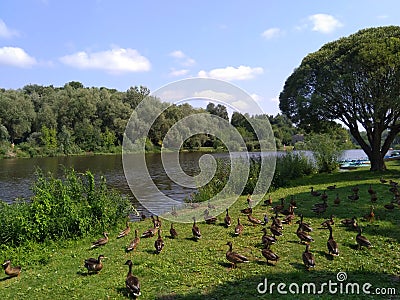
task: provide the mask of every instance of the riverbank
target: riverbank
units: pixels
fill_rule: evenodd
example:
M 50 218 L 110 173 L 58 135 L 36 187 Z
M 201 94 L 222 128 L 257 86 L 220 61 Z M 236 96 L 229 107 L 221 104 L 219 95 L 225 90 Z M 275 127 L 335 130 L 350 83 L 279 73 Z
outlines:
M 233 236 L 233 227 L 228 228 L 218 225 L 198 224 L 203 236 L 197 243 L 192 240 L 191 224 L 174 224 L 179 234 L 177 239 L 168 239 L 170 222 L 164 219 L 162 224 L 165 249 L 159 254 L 154 254 L 154 238 L 142 239 L 136 251 L 125 253 L 124 249 L 134 235 L 116 240 L 118 229 L 110 230 L 110 242 L 102 248 L 89 250 L 92 241 L 101 237 L 101 233 L 83 239 L 40 245 L 32 245 L 12 251 L 3 244 L 0 249 L 0 259 L 11 259 L 14 264 L 21 264 L 23 269 L 20 278 L 6 279 L 4 272 L 0 277 L 0 294 L 9 299 L 77 299 L 123 299 L 127 297 L 124 281 L 128 268 L 124 264 L 127 259 L 133 260 L 133 273 L 140 278 L 142 286 L 142 299 L 255 299 L 260 297 L 257 286 L 266 279 L 269 285 L 273 284 L 273 297 L 280 299 L 310 299 L 310 294 L 280 295 L 275 287 L 281 282 L 291 286 L 314 283 L 319 289 L 330 280 L 339 284 L 336 274 L 345 272 L 348 279 L 342 283 L 371 284 L 370 292 L 377 288 L 397 288 L 397 296 L 385 296 L 394 300 L 399 295 L 400 251 L 400 210 L 396 204 L 393 211 L 387 211 L 384 207 L 392 198 L 388 184 L 383 184 L 378 180 L 382 176 L 387 179 L 399 180 L 400 165 L 396 162 L 389 162 L 387 173 L 377 174 L 361 169 L 343 173 L 321 174 L 300 179 L 292 183 L 290 188 L 280 189 L 270 194 L 275 206 L 281 197 L 287 198 L 286 207 L 292 194 L 297 202 L 296 215 L 303 214 L 305 222 L 311 223 L 314 231 L 310 233 L 314 237 L 310 250 L 315 256 L 316 268 L 306 272 L 301 256 L 306 246 L 300 244 L 296 233 L 297 225 L 284 225 L 283 235 L 271 249 L 281 257 L 276 264 L 267 264 L 261 253 L 261 226 L 252 226 L 239 211 L 247 206 L 246 200 L 243 196 L 228 210 L 235 223 L 238 216 L 244 225 L 244 233 L 237 237 Z M 355 238 L 358 233 L 341 226 L 340 220 L 354 216 L 363 229 L 363 234 L 372 242 L 373 248 L 358 250 Z M 332 258 L 327 252 L 326 243 L 329 234 L 328 230 L 319 229 L 318 225 L 334 213 L 333 234 L 339 245 L 340 256 Z M 312 205 L 323 201 L 310 195 L 310 186 L 319 191 L 326 190 L 327 186 L 336 184 L 336 190 L 328 192 L 328 207 L 325 213 L 318 215 L 311 211 Z M 227 241 L 233 241 L 233 250 L 247 256 L 251 262 L 232 269 L 225 257 Z M 103 270 L 98 274 L 87 276 L 82 260 L 91 257 L 97 257 L 100 253 L 106 256 Z M 375 221 L 370 223 L 362 219 L 369 213 L 371 204 L 367 190 L 370 184 L 379 197 L 375 205 Z M 360 295 L 345 295 L 339 291 L 330 295 L 326 288 L 320 299 L 360 299 Z M 133 223 L 131 227 L 141 233 L 151 227 L 150 218 L 144 221 Z M 271 216 L 270 208 L 259 204 L 254 209 L 254 216 L 262 219 L 264 212 Z M 352 201 L 347 198 L 354 186 L 360 187 L 360 200 Z M 337 193 L 342 200 L 338 207 L 332 204 Z M 379 296 L 369 295 L 368 299 L 383 299 Z M 224 215 L 220 215 L 217 222 L 223 222 Z M 263 297 L 268 298 L 267 292 Z

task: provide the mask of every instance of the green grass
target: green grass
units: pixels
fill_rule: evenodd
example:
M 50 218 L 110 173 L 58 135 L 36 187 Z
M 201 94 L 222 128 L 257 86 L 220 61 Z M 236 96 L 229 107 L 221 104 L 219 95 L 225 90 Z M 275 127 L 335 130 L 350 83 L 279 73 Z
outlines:
M 8 278 L 0 274 L 0 294 L 2 299 L 127 299 L 124 281 L 128 268 L 124 264 L 127 259 L 134 261 L 133 272 L 141 281 L 142 299 L 311 299 L 399 299 L 400 289 L 399 275 L 400 271 L 400 210 L 398 206 L 390 213 L 382 207 L 392 199 L 388 184 L 384 185 L 378 181 L 381 176 L 388 179 L 400 180 L 400 165 L 396 162 L 391 162 L 386 173 L 371 173 L 365 169 L 306 177 L 292 182 L 291 187 L 279 189 L 271 194 L 275 205 L 280 197 L 288 198 L 294 194 L 298 207 L 294 213 L 304 215 L 304 221 L 311 223 L 314 230 L 311 234 L 315 241 L 311 245 L 311 251 L 315 256 L 316 268 L 306 272 L 301 256 L 306 246 L 299 243 L 296 234 L 297 224 L 284 226 L 284 235 L 270 248 L 281 257 L 276 265 L 268 265 L 261 254 L 261 226 L 253 227 L 239 211 L 246 206 L 246 197 L 242 197 L 228 210 L 235 221 L 239 215 L 245 227 L 243 235 L 233 238 L 234 225 L 228 229 L 220 225 L 198 224 L 202 233 L 202 239 L 196 242 L 191 239 L 191 224 L 174 224 L 180 236 L 176 240 L 168 239 L 170 222 L 164 219 L 162 224 L 165 248 L 159 255 L 154 254 L 154 238 L 141 240 L 138 250 L 126 254 L 124 250 L 132 236 L 116 240 L 117 230 L 110 230 L 110 242 L 102 248 L 90 250 L 91 241 L 101 237 L 101 233 L 95 236 L 77 240 L 28 246 L 14 250 L 0 246 L 0 259 L 11 259 L 13 264 L 20 264 L 23 269 L 20 278 Z M 335 275 L 339 272 L 347 272 L 346 283 L 371 284 L 371 292 L 376 288 L 396 288 L 397 295 L 349 295 L 324 293 L 320 295 L 279 295 L 275 286 L 280 283 L 291 284 L 314 283 L 318 286 L 329 281 L 338 282 Z M 373 248 L 357 250 L 355 238 L 357 233 L 341 226 L 340 219 L 356 216 L 363 229 L 363 233 L 373 244 Z M 326 244 L 329 232 L 319 228 L 319 224 L 331 215 L 336 215 L 332 233 L 339 245 L 340 256 L 332 258 L 328 256 Z M 328 210 L 319 217 L 310 208 L 321 199 L 310 196 L 310 185 L 320 191 L 333 184 L 337 185 L 336 191 L 328 191 Z M 225 257 L 227 241 L 233 241 L 233 250 L 245 255 L 250 259 L 250 263 L 238 265 L 237 269 L 231 269 Z M 83 266 L 84 259 L 100 255 L 105 254 L 104 267 L 100 274 L 88 275 Z M 376 220 L 372 223 L 361 220 L 363 216 L 369 213 L 370 202 L 367 190 L 370 183 L 377 192 L 378 200 L 375 206 Z M 270 283 L 275 283 L 274 294 L 259 295 L 256 288 L 266 277 Z M 360 200 L 352 202 L 346 198 L 351 188 L 356 185 L 360 187 Z M 140 233 L 151 227 L 151 219 L 131 224 L 132 229 L 138 229 Z M 260 204 L 254 208 L 254 216 L 261 218 L 266 211 L 271 216 L 270 208 Z M 333 200 L 337 192 L 342 200 L 339 206 L 333 206 Z M 223 223 L 223 215 L 219 215 L 219 221 Z

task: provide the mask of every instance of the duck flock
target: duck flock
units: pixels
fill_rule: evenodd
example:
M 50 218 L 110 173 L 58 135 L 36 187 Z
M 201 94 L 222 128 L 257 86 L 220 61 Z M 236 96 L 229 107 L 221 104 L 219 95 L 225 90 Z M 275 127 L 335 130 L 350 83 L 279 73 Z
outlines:
M 283 234 L 284 225 L 297 224 L 296 234 L 299 242 L 305 246 L 302 258 L 306 271 L 316 266 L 315 258 L 311 250 L 311 245 L 314 240 L 312 236 L 313 229 L 311 225 L 303 221 L 303 214 L 296 215 L 297 204 L 293 195 L 286 206 L 287 199 L 279 198 L 279 204 L 274 205 L 271 196 L 264 200 L 263 205 L 269 207 L 268 212 L 264 214 L 263 219 L 259 219 L 253 215 L 253 201 L 250 194 L 247 199 L 247 207 L 240 210 L 240 215 L 237 219 L 237 224 L 233 227 L 233 220 L 227 207 L 223 222 L 224 227 L 233 229 L 232 236 L 239 236 L 246 230 L 240 219 L 246 219 L 253 226 L 262 226 L 262 233 L 261 240 L 263 247 L 261 254 L 266 260 L 267 264 L 276 263 L 281 259 L 271 248 Z M 156 236 L 154 243 L 154 253 L 158 254 L 162 252 L 165 246 L 162 234 L 162 222 L 160 218 L 152 215 L 151 218 L 153 226 L 141 234 L 134 229 L 134 237 L 126 247 L 126 253 L 139 248 L 141 238 L 151 238 Z M 358 249 L 371 247 L 372 243 L 362 233 L 362 228 L 357 222 L 357 216 L 351 218 L 339 220 L 341 225 L 358 232 L 355 238 Z M 311 187 L 311 196 L 321 200 L 312 206 L 312 212 L 318 215 L 324 214 L 328 207 L 328 195 L 326 191 L 336 191 L 337 185 L 326 186 L 326 190 L 320 192 Z M 328 230 L 326 246 L 328 255 L 339 256 L 339 246 L 333 236 L 334 215 L 330 215 L 330 218 L 321 223 L 319 228 Z M 132 273 L 133 262 L 129 259 L 125 263 L 128 267 L 128 272 L 125 281 L 127 292 L 135 298 L 141 295 L 139 278 Z M 382 206 L 385 210 L 391 211 L 400 205 L 400 194 L 397 182 L 380 178 L 380 183 L 389 185 L 389 190 L 393 195 L 392 201 Z M 239 263 L 247 263 L 251 261 L 244 255 L 233 251 L 233 241 L 227 241 L 228 248 L 225 257 L 233 270 Z M 103 268 L 103 261 L 106 257 L 102 254 L 95 258 L 89 258 L 84 261 L 84 265 L 88 273 L 99 273 Z M 375 218 L 374 211 L 378 197 L 370 183 L 368 190 L 370 196 L 371 206 L 369 214 L 360 217 L 365 221 L 374 222 Z M 10 277 L 20 276 L 21 266 L 12 266 L 9 259 L 2 264 L 6 275 Z M 208 207 L 204 212 L 204 220 L 206 224 L 216 224 L 218 218 L 209 214 L 214 208 L 209 202 Z M 198 241 L 202 238 L 202 233 L 196 222 L 196 218 L 193 216 L 192 235 L 191 240 Z M 91 248 L 103 247 L 110 241 L 108 232 L 103 232 L 103 237 L 93 242 Z M 127 221 L 126 226 L 117 236 L 117 240 L 128 236 L 131 232 L 131 222 Z M 347 198 L 351 201 L 357 201 L 359 197 L 359 186 L 354 186 Z M 172 222 L 169 229 L 170 238 L 178 238 L 178 233 Z M 337 192 L 333 202 L 334 206 L 340 205 L 341 200 Z M 175 216 L 179 213 L 174 209 L 170 214 Z M 142 215 L 142 220 L 146 220 L 146 216 Z

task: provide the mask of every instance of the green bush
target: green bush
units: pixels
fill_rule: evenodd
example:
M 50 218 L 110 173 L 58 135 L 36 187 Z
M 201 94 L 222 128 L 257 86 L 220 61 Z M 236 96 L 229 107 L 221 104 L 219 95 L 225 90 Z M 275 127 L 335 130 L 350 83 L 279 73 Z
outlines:
M 37 179 L 32 188 L 34 194 L 30 201 L 24 201 L 20 200 L 11 204 L 0 202 L 0 223 L 3 224 L 3 229 L 0 233 L 0 243 L 6 243 L 13 246 L 17 246 L 29 242 L 42 242 L 48 240 L 54 240 L 81 237 L 94 232 L 100 232 L 117 225 L 129 215 L 134 209 L 130 201 L 115 191 L 108 188 L 104 176 L 97 183 L 93 174 L 89 170 L 80 175 L 72 169 L 66 169 L 62 179 L 54 178 L 52 174 L 44 175 L 41 171 L 37 171 Z

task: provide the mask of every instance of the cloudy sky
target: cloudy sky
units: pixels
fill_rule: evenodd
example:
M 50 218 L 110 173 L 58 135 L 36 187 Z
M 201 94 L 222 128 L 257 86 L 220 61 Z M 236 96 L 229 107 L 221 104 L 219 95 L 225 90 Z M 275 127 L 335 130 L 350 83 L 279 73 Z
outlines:
M 331 1 L 309 0 L 258 0 L 184 1 L 170 0 L 166 1 L 110 0 L 15 0 L 0 2 L 0 88 L 17 89 L 29 84 L 61 86 L 70 81 L 78 81 L 89 87 L 106 87 L 124 91 L 134 85 L 144 85 L 154 91 L 174 81 L 194 77 L 208 77 L 228 81 L 252 95 L 265 113 L 279 114 L 278 97 L 286 79 L 306 55 L 317 50 L 326 43 L 351 34 L 363 28 L 390 25 L 400 25 L 400 0 L 339 0 Z

